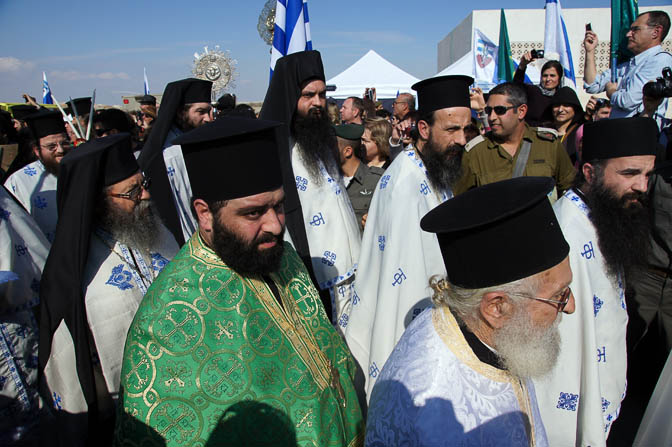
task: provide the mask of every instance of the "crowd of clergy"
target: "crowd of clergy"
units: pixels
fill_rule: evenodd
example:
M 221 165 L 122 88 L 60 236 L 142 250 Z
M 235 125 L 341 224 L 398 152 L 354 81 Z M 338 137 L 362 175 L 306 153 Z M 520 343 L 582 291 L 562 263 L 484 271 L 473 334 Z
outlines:
M 667 361 L 672 343 L 670 276 L 672 272 L 672 176 L 665 122 L 643 111 L 624 117 L 598 117 L 596 103 L 586 114 L 570 87 L 501 84 L 484 95 L 467 75 L 426 78 L 395 98 L 390 112 L 368 91 L 337 105 L 328 99 L 321 53 L 307 50 L 279 58 L 260 112 L 233 107 L 230 95 L 213 104 L 211 82 L 190 77 L 167 84 L 158 108 L 154 97 L 140 97 L 142 110 L 135 117 L 119 109 L 94 107 L 90 98 L 78 98 L 51 110 L 30 104 L 2 113 L 3 138 L 19 142 L 17 156 L 6 166 L 0 200 L 0 445 L 188 446 L 243 445 L 288 446 L 545 446 L 668 445 L 672 363 Z M 529 88 L 555 91 L 547 109 L 557 118 L 569 107 L 581 118 L 559 127 L 527 115 L 537 107 Z

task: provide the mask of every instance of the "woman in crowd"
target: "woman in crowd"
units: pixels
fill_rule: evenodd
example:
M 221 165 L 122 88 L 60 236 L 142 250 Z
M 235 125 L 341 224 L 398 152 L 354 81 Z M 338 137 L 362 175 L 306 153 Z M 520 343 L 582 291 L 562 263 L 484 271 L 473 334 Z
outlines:
M 392 130 L 391 124 L 386 120 L 382 118 L 376 118 L 372 119 L 366 119 L 364 123 L 365 129 L 361 139 L 363 146 L 365 150 L 364 159 L 368 166 L 372 166 L 386 169 L 390 163 L 390 147 L 389 140 Z
M 513 82 L 523 85 L 528 97 L 528 111 L 525 119 L 528 124 L 535 126 L 539 125 L 542 121 L 542 117 L 544 112 L 550 103 L 552 98 L 562 85 L 563 73 L 562 65 L 556 60 L 549 60 L 542 66 L 540 84 L 538 85 L 525 84 L 525 72 L 528 64 L 535 60 L 531 52 L 526 52 L 522 57 L 514 75 Z
M 577 130 L 585 120 L 585 115 L 577 95 L 575 91 L 569 87 L 560 87 L 552 98 L 545 114 L 550 127 L 554 128 L 559 134 L 562 143 L 569 155 L 572 162 L 576 162 L 577 158 L 576 135 Z

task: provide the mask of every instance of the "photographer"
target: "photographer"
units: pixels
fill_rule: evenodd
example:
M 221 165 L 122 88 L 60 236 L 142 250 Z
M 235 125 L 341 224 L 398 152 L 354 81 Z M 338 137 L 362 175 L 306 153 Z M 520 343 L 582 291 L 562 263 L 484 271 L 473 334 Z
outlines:
M 586 113 L 585 115 L 586 121 L 598 121 L 602 119 L 607 119 L 610 115 L 612 107 L 610 101 L 607 99 L 601 98 L 597 98 L 596 96 L 592 96 L 586 105 Z
M 586 52 L 584 72 L 584 87 L 587 92 L 593 94 L 605 91 L 612 104 L 611 118 L 630 117 L 642 112 L 644 107 L 642 89 L 646 82 L 654 80 L 661 75 L 663 69 L 672 65 L 672 55 L 662 50 L 661 43 L 665 38 L 670 28 L 670 18 L 664 11 L 651 11 L 640 14 L 632 24 L 626 36 L 628 40 L 627 48 L 633 53 L 634 57 L 616 68 L 617 72 L 618 82 L 611 82 L 611 70 L 606 70 L 598 75 L 596 70 L 595 53 L 598 42 L 596 33 L 587 28 L 583 44 Z M 663 100 L 657 111 L 660 117 L 664 116 L 667 106 L 667 100 Z M 658 118 L 657 122 L 660 128 L 661 122 Z
M 513 82 L 520 85 L 524 88 L 528 98 L 528 113 L 526 116 L 526 122 L 533 126 L 538 126 L 543 120 L 544 111 L 548 108 L 552 98 L 562 84 L 563 73 L 563 69 L 560 63 L 555 60 L 548 61 L 542 66 L 540 84 L 536 85 L 525 84 L 525 73 L 527 67 L 533 60 L 543 58 L 544 55 L 543 50 L 533 50 L 527 52 L 522 56 L 514 75 Z

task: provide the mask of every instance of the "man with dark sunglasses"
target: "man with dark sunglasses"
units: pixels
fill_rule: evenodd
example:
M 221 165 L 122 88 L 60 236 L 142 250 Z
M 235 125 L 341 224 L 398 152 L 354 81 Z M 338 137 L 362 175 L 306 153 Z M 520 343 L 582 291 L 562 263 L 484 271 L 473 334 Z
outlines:
M 64 158 L 59 179 L 59 223 L 40 286 L 41 311 L 39 367 L 46 386 L 42 391 L 47 405 L 53 412 L 44 425 L 44 432 L 52 445 L 51 428 L 57 433 L 62 445 L 83 445 L 95 439 L 98 444 L 107 445 L 111 439 L 125 337 L 140 301 L 153 281 L 178 250 L 177 243 L 151 208 L 148 189 L 151 181 L 140 172 L 131 147 L 131 136 L 127 133 L 119 133 L 82 144 Z
M 511 83 L 503 83 L 491 90 L 485 109 L 492 130 L 483 137 L 478 137 L 470 141 L 466 146 L 466 152 L 463 158 L 463 174 L 455 189 L 455 193 L 459 194 L 469 189 L 502 180 L 522 176 L 534 176 L 551 177 L 555 180 L 559 194 L 569 189 L 574 178 L 575 171 L 567 154 L 554 131 L 550 129 L 530 127 L 525 121 L 527 110 L 527 96 L 521 86 Z

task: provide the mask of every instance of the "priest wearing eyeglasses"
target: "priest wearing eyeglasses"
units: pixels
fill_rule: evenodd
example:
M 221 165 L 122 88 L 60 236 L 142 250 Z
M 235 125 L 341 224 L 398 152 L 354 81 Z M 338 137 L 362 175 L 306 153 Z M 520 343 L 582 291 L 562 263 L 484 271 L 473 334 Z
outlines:
M 53 446 L 58 438 L 62 445 L 107 444 L 111 441 L 124 344 L 128 329 L 142 298 L 153 281 L 178 250 L 175 240 L 153 212 L 148 191 L 149 179 L 143 177 L 133 154 L 129 133 L 119 133 L 82 144 L 65 157 L 61 165 L 58 186 L 59 221 L 54 242 L 45 266 L 41 283 L 39 365 L 42 379 L 41 393 L 51 411 L 43 427 L 45 438 Z
M 423 231 L 436 232 L 447 274 L 430 278 L 433 306 L 423 312 L 409 325 L 382 369 L 371 395 L 367 423 L 366 446 L 447 446 L 460 445 L 511 446 L 548 445 L 531 379 L 548 373 L 556 362 L 560 348 L 558 326 L 563 313 L 571 314 L 576 306 L 569 285 L 573 279 L 568 256 L 569 248 L 546 196 L 554 186 L 552 178 L 524 177 L 490 184 L 467 192 L 440 205 L 425 215 L 420 224 Z

